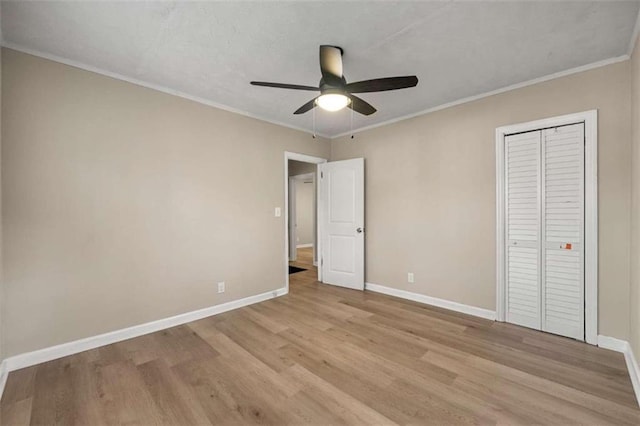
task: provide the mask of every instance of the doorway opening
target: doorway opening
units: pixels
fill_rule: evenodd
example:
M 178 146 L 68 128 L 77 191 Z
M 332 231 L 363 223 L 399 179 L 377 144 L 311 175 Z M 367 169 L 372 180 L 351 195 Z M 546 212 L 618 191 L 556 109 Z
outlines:
M 316 164 L 305 163 L 289 159 L 289 212 L 288 219 L 290 275 L 293 268 L 303 268 L 311 266 L 317 266 L 317 197 L 316 180 L 317 168 Z
M 292 258 L 298 260 L 298 229 L 291 231 L 296 225 L 295 203 L 290 199 L 290 195 L 295 193 L 298 180 L 302 180 L 303 186 L 306 179 L 313 178 L 315 185 L 314 195 L 316 200 L 314 241 L 311 247 L 299 247 L 311 252 L 311 258 L 315 257 L 317 267 L 310 263 L 311 271 L 302 271 L 295 278 L 296 282 L 305 283 L 318 281 L 327 284 L 358 290 L 364 290 L 364 164 L 364 158 L 358 158 L 329 162 L 325 159 L 286 151 L 284 157 L 285 223 L 285 239 L 284 262 L 287 293 L 290 287 L 289 263 Z M 302 168 L 299 175 L 294 171 L 298 167 Z M 312 175 L 298 179 L 293 176 Z M 299 165 L 292 161 L 303 163 Z M 302 250 L 301 255 L 306 255 Z
M 290 283 L 290 275 L 297 274 L 295 279 L 311 279 L 322 281 L 321 268 L 317 268 L 320 248 L 318 212 L 318 164 L 327 163 L 326 159 L 295 153 L 285 152 L 285 263 L 286 287 L 288 292 Z

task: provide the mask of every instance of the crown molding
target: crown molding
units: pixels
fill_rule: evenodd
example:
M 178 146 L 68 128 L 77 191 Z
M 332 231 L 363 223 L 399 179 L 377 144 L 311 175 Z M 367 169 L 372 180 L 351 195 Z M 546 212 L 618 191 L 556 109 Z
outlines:
M 196 96 L 153 83 L 130 77 L 124 75 L 88 65 L 83 63 L 33 49 L 24 47 L 18 44 L 6 41 L 3 39 L 0 44 L 3 47 L 34 56 L 42 58 L 87 71 L 154 90 L 175 96 L 208 106 L 265 122 L 303 132 L 307 134 L 313 133 L 307 129 L 263 117 L 244 111 L 200 97 Z M 316 132 L 316 136 L 331 140 L 331 136 Z
M 627 54 L 630 58 L 633 53 L 636 44 L 639 36 L 640 36 L 640 9 L 639 9 L 635 24 L 629 44 Z
M 329 140 L 333 140 L 359 133 L 449 108 L 499 94 L 582 72 L 629 60 L 637 39 L 640 34 L 640 10 L 628 49 L 629 53 L 573 68 L 500 88 L 495 90 L 463 98 L 423 110 L 345 132 L 334 135 L 316 133 L 316 135 Z M 189 94 L 166 87 L 102 69 L 30 48 L 26 48 L 13 42 L 9 42 L 1 38 L 0 45 L 10 49 L 70 66 L 154 90 L 186 99 L 198 103 L 258 120 L 310 134 L 310 130 L 279 121 L 269 119 L 203 98 Z
M 406 115 L 357 129 L 330 137 L 332 140 L 384 126 L 449 108 L 478 100 L 488 97 L 548 81 L 578 73 L 629 60 L 630 56 L 626 54 L 621 56 L 615 57 L 592 63 L 547 75 L 542 77 L 515 84 L 491 91 L 461 99 L 423 110 L 419 112 Z

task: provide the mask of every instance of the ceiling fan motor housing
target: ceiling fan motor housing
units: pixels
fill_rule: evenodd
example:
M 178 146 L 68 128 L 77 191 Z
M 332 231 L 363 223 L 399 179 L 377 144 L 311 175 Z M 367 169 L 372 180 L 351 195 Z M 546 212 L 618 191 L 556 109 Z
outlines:
M 335 93 L 339 93 L 344 94 L 344 87 L 346 84 L 346 80 L 344 76 L 342 76 L 340 85 L 326 83 L 323 78 L 320 79 L 319 86 L 321 94 Z

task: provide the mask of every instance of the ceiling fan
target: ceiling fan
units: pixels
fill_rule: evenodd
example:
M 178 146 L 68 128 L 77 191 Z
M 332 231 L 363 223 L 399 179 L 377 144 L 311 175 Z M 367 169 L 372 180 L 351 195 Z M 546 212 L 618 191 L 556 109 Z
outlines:
M 279 88 L 312 91 L 319 91 L 320 95 L 311 100 L 296 110 L 293 114 L 303 114 L 318 106 L 329 111 L 337 111 L 347 107 L 363 115 L 370 115 L 377 111 L 374 107 L 354 94 L 359 93 L 387 91 L 413 87 L 417 85 L 419 79 L 415 76 L 407 76 L 383 78 L 347 83 L 343 73 L 343 66 L 342 61 L 343 49 L 336 46 L 320 45 L 320 67 L 322 75 L 318 87 L 280 83 L 251 81 L 251 85 Z

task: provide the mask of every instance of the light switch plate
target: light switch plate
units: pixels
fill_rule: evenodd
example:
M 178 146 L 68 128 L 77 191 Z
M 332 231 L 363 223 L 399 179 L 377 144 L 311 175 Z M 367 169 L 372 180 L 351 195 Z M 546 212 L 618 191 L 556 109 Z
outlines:
M 275 217 L 281 217 L 281 208 L 279 207 L 275 207 Z

